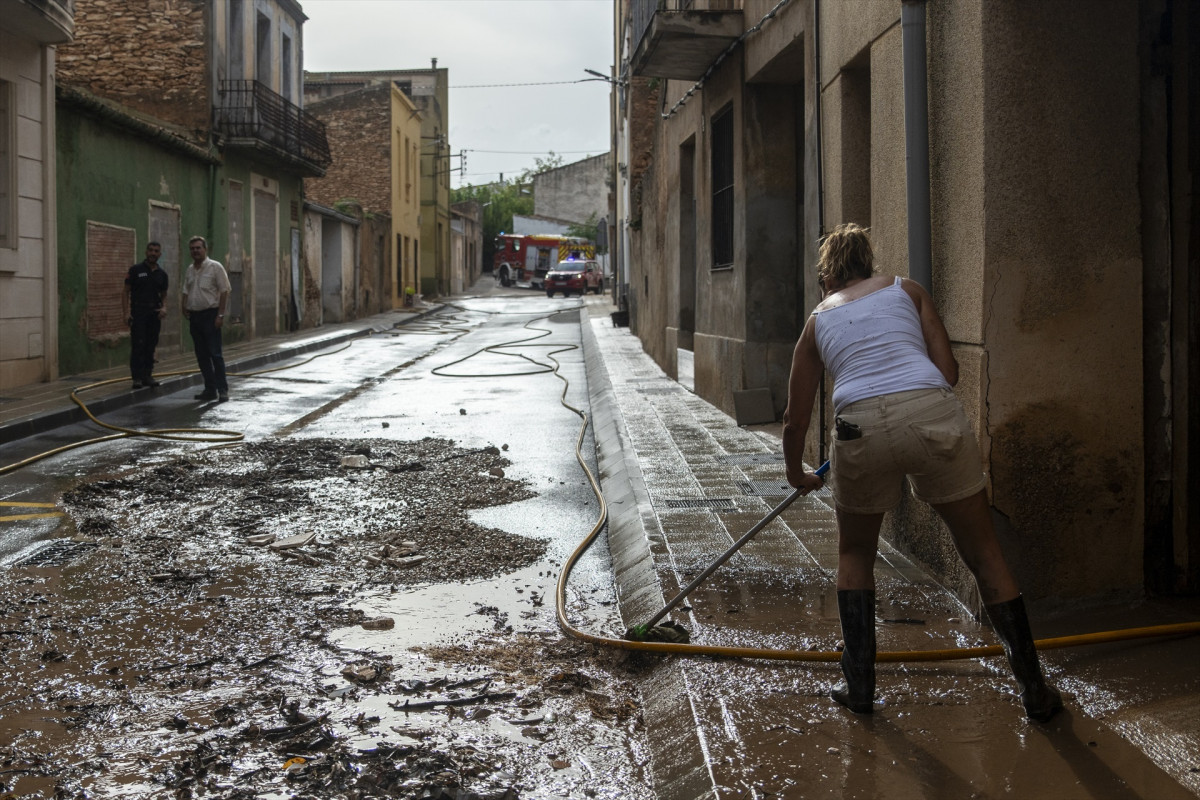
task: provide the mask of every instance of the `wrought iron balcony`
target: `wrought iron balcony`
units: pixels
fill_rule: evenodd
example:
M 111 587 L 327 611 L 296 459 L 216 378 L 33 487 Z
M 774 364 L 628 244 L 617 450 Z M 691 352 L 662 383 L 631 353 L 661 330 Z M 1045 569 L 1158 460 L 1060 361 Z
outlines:
M 631 19 L 634 48 L 631 64 L 634 75 L 696 81 L 703 76 L 710 66 L 743 33 L 743 19 L 740 4 L 731 0 L 709 0 L 705 3 L 694 0 L 633 0 Z
M 315 167 L 315 175 L 323 175 L 324 169 L 332 162 L 324 124 L 260 82 L 251 80 L 227 80 L 221 82 L 219 104 L 215 110 L 215 126 L 217 131 L 226 137 L 230 146 L 246 146 L 272 154 L 309 173 Z

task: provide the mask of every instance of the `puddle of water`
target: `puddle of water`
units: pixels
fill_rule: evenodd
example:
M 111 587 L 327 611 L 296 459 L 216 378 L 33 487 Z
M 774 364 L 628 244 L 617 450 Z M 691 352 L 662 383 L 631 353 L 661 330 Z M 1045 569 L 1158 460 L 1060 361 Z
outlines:
M 403 589 L 393 592 L 367 592 L 356 598 L 352 605 L 363 610 L 367 618 L 392 617 L 396 628 L 382 631 L 363 630 L 359 627 L 344 628 L 331 633 L 331 639 L 341 646 L 353 649 L 372 649 L 395 655 L 418 645 L 445 644 L 455 640 L 469 639 L 482 632 L 501 630 L 509 626 L 516 630 L 534 630 L 544 625 L 544 620 L 532 621 L 545 615 L 534 610 L 553 603 L 554 578 L 544 564 L 538 564 L 493 580 L 453 584 L 439 584 Z

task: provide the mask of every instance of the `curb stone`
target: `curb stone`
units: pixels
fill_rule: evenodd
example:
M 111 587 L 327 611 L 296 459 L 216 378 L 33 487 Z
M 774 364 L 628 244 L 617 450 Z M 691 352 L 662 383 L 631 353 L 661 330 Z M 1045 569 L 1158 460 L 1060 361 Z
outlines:
M 592 326 L 599 323 L 583 313 L 581 323 L 589 397 L 600 484 L 608 507 L 608 536 L 620 613 L 626 628 L 646 619 L 666 604 L 654 565 L 652 539 L 661 544 L 663 538 L 618 404 L 614 396 L 609 375 Z M 643 713 L 650 754 L 650 768 L 656 796 L 662 800 L 697 800 L 717 797 L 714 777 L 708 765 L 681 660 L 665 657 L 641 682 Z

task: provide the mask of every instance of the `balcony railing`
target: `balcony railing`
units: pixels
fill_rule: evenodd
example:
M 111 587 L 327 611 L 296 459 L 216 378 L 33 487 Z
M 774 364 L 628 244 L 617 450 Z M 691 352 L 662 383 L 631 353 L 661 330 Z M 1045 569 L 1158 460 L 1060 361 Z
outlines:
M 634 0 L 631 11 L 632 33 L 632 49 L 636 51 L 652 21 L 659 4 L 659 0 Z
M 229 138 L 254 139 L 269 144 L 291 156 L 324 168 L 332 162 L 324 124 L 258 81 L 248 80 L 221 81 L 219 105 L 216 110 L 216 129 Z

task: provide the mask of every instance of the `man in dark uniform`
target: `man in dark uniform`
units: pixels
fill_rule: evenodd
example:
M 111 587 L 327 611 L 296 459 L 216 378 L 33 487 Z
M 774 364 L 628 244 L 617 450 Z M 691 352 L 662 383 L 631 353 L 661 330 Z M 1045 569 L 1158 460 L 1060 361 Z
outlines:
M 153 377 L 154 356 L 161 328 L 161 321 L 166 315 L 165 300 L 168 288 L 168 277 L 158 264 L 162 246 L 157 242 L 148 242 L 145 259 L 130 268 L 126 277 L 123 304 L 131 336 L 130 368 L 133 388 L 156 387 L 160 385 Z

